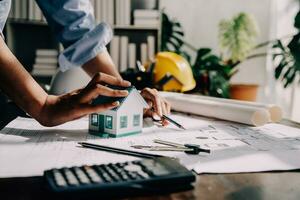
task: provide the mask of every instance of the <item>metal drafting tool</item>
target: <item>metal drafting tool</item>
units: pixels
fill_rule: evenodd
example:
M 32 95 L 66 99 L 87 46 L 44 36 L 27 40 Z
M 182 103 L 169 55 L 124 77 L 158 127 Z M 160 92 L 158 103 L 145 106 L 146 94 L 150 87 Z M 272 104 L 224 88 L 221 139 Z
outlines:
M 192 154 L 196 155 L 200 153 L 201 152 L 210 153 L 210 150 L 201 148 L 200 147 L 199 145 L 191 144 L 180 144 L 172 142 L 160 140 L 154 140 L 153 142 L 158 144 L 167 145 L 165 146 L 160 146 L 140 145 L 136 145 L 130 146 L 137 149 L 140 149 L 152 151 L 173 151 L 184 152 L 188 154 Z

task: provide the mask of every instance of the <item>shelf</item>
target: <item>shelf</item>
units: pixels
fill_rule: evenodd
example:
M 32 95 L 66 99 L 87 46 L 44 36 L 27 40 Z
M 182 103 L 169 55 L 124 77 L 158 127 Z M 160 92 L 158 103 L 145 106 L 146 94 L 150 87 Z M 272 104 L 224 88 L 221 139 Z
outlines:
M 145 26 L 137 25 L 139 26 L 133 25 L 113 25 L 112 28 L 116 30 L 159 30 L 159 27 L 157 26 Z M 37 25 L 46 26 L 48 25 L 47 22 L 43 21 L 35 20 L 19 19 L 15 19 L 11 18 L 7 20 L 9 21 L 7 22 L 14 24 L 31 25 Z
M 30 25 L 39 25 L 46 26 L 48 25 L 47 22 L 38 20 L 34 20 L 20 19 L 16 19 L 10 18 L 9 17 L 8 22 L 14 24 Z
M 156 27 L 152 26 L 144 26 L 128 25 L 115 25 L 111 28 L 118 30 L 159 30 L 159 28 L 157 25 Z

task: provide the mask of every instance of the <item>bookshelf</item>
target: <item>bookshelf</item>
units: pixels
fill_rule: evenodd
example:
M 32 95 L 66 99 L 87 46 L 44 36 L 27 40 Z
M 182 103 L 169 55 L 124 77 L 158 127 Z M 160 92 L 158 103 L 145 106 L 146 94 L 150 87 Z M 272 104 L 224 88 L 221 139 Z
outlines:
M 41 13 L 34 0 L 12 0 L 12 5 L 11 12 L 4 31 L 5 38 L 8 46 L 29 72 L 32 72 L 35 60 L 36 52 L 37 49 L 55 49 L 59 52 L 61 50 L 60 45 L 55 38 L 45 19 L 41 14 Z M 103 21 L 108 22 L 111 26 L 114 32 L 114 38 L 119 36 L 119 39 L 126 37 L 128 41 L 127 45 L 135 46 L 135 57 L 130 57 L 141 61 L 141 45 L 147 44 L 147 42 L 154 39 L 154 44 L 151 45 L 155 52 L 158 51 L 160 44 L 160 36 L 161 32 L 160 27 L 160 17 L 158 20 L 158 24 L 150 24 L 146 25 L 140 24 L 135 24 L 134 15 L 134 11 L 138 9 L 146 9 L 142 3 L 142 1 L 148 2 L 150 0 L 90 0 L 94 8 L 96 22 L 97 24 Z M 52 76 L 34 74 L 34 77 L 39 81 L 45 83 L 50 83 Z M 101 15 L 101 6 L 107 7 L 104 2 L 110 2 L 110 7 L 113 11 L 113 15 L 106 12 L 106 17 Z M 126 65 L 119 68 L 120 72 L 133 67 L 129 65 L 129 52 L 126 52 L 127 61 L 125 61 Z M 159 0 L 153 0 L 155 5 L 151 10 L 158 11 L 159 7 Z M 107 48 L 110 52 L 112 48 L 110 43 Z M 119 10 L 125 7 L 130 10 L 125 11 Z M 119 20 L 122 18 L 127 19 L 127 22 Z M 119 61 L 123 59 L 119 59 L 118 66 L 120 66 Z M 124 17 L 126 13 L 129 16 Z M 118 4 L 122 1 L 122 5 Z M 123 17 L 118 15 L 121 13 Z M 120 44 L 118 44 L 120 49 L 121 49 Z M 122 57 L 121 52 L 119 52 L 121 57 Z

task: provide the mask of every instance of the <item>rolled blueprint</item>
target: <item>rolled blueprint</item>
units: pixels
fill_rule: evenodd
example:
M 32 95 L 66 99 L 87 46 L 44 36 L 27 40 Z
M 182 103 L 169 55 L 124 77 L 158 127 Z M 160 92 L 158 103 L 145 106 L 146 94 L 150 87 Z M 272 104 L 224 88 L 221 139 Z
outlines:
M 221 102 L 230 104 L 247 106 L 257 108 L 262 108 L 267 109 L 270 115 L 270 122 L 272 122 L 276 123 L 281 121 L 283 117 L 283 113 L 282 109 L 278 106 L 273 104 L 265 104 L 253 102 L 228 99 L 212 97 L 210 97 L 199 95 L 191 95 L 183 94 L 168 92 L 161 92 L 161 95 L 166 98 L 169 99 L 173 97 L 183 97 L 197 99 L 207 100 Z
M 161 94 L 172 104 L 172 109 L 176 111 L 184 112 L 209 117 L 246 124 L 254 126 L 260 126 L 264 125 L 270 121 L 270 115 L 269 111 L 265 108 L 261 107 L 253 107 L 245 105 L 235 104 L 218 101 L 206 100 L 207 99 L 192 98 L 188 95 L 183 95 L 173 96 L 175 95 L 170 96 Z
M 242 101 L 229 99 L 219 98 L 202 96 L 198 95 L 193 95 L 194 98 L 204 99 L 209 100 L 223 102 L 228 103 L 241 105 L 253 107 L 259 108 L 263 108 L 267 109 L 270 114 L 270 121 L 273 122 L 279 122 L 282 120 L 283 114 L 282 110 L 279 106 L 272 104 L 265 104 L 253 102 L 246 101 Z

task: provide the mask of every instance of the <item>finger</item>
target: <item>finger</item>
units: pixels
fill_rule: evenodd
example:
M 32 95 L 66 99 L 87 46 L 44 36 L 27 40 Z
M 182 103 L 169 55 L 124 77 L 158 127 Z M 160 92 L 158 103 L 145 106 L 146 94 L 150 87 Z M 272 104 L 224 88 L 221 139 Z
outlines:
M 124 87 L 128 87 L 132 84 L 129 81 L 123 80 L 119 78 L 114 77 L 110 75 L 103 73 L 99 73 L 97 74 L 96 74 L 90 83 L 92 84 L 103 83 L 109 84 L 112 85 L 120 86 Z
M 167 110 L 167 114 L 168 116 L 171 112 L 171 105 L 167 100 L 163 99 L 165 106 Z
M 151 110 L 153 105 L 151 100 L 147 99 L 144 100 L 147 102 L 147 103 L 149 107 L 149 108 L 144 109 L 144 116 L 147 117 L 152 117 L 153 116 L 152 111 L 153 110 Z
M 75 106 L 71 109 L 65 112 L 66 114 L 67 112 L 67 119 L 63 120 L 61 123 L 68 121 L 77 119 L 85 116 L 89 114 L 102 112 L 106 110 L 112 109 L 118 106 L 120 104 L 117 102 L 112 102 L 114 103 L 110 103 L 99 105 L 94 106 L 89 104 L 83 104 L 76 106 Z
M 99 84 L 97 84 L 92 87 L 86 88 L 82 93 L 79 102 L 82 103 L 88 103 L 100 95 L 104 96 L 117 97 L 125 97 L 128 95 L 128 91 L 126 90 L 115 90 Z
M 149 107 L 150 110 L 153 106 L 153 104 L 151 100 L 149 99 L 145 99 Z
M 165 126 L 169 125 L 169 121 L 163 118 L 161 123 L 164 127 Z
M 98 113 L 108 110 L 112 109 L 118 106 L 119 106 L 119 102 L 112 102 L 114 103 L 109 103 L 97 105 L 93 105 L 87 104 L 81 107 L 80 109 L 81 113 L 83 116 L 94 113 Z
M 154 106 L 154 109 L 157 115 L 158 114 L 161 118 L 162 114 L 162 111 L 160 98 L 156 89 L 153 89 L 147 88 L 142 91 L 142 95 L 144 98 L 151 99 L 152 102 Z
M 163 115 L 168 115 L 168 113 L 165 102 L 162 98 L 161 100 L 161 104 L 162 112 Z

